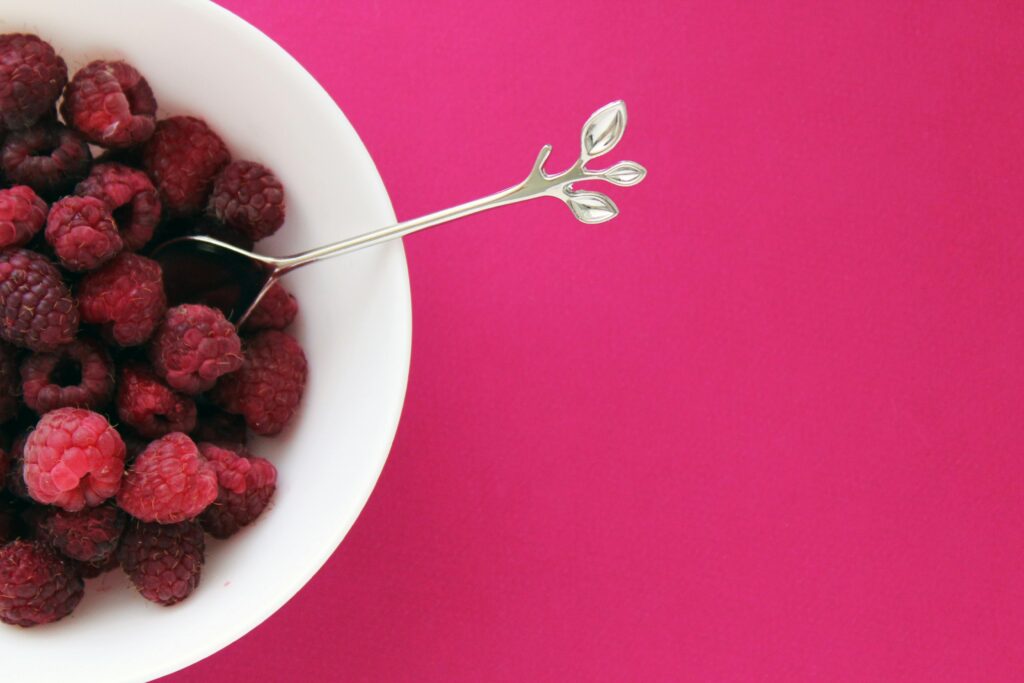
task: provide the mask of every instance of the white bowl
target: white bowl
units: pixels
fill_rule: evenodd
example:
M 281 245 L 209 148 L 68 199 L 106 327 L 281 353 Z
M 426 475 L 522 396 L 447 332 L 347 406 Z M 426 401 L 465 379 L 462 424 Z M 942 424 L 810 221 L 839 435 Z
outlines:
M 5 680 L 115 683 L 148 680 L 194 663 L 243 635 L 279 608 L 309 580 L 341 542 L 371 492 L 391 446 L 404 397 L 410 352 L 411 324 L 408 276 L 402 246 L 396 242 L 297 272 L 285 281 L 300 300 L 301 314 L 292 331 L 304 345 L 310 366 L 309 381 L 299 415 L 283 436 L 253 443 L 253 452 L 273 460 L 279 471 L 278 490 L 271 508 L 253 525 L 225 543 L 210 543 L 199 589 L 183 603 L 166 609 L 142 599 L 118 571 L 88 582 L 84 600 L 70 618 L 31 630 L 0 625 L 0 659 Z M 283 230 L 260 249 L 278 255 L 345 237 L 395 221 L 386 192 L 366 149 L 330 97 L 299 64 L 263 34 L 230 13 L 204 0 L 0 0 L 0 32 L 30 31 L 51 42 L 73 71 L 94 58 L 125 58 L 145 75 L 157 96 L 161 116 L 185 112 L 201 116 L 225 139 L 235 158 L 257 159 L 275 170 L 287 188 L 288 220 Z

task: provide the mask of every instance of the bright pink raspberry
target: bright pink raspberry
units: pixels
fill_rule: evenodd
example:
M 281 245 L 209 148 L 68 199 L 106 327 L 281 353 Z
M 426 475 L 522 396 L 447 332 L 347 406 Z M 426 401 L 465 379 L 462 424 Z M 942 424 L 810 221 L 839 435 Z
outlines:
M 51 199 L 63 194 L 88 172 L 92 157 L 88 144 L 75 132 L 57 123 L 48 121 L 8 135 L 0 149 L 0 163 L 6 176 L 11 182 L 28 186 L 41 195 Z
M 298 301 L 279 283 L 275 283 L 260 301 L 243 325 L 243 331 L 256 331 L 264 329 L 284 329 L 292 323 L 298 311 Z
M 230 160 L 230 155 L 222 140 L 202 120 L 187 116 L 174 116 L 159 122 L 153 135 L 142 151 L 144 164 L 159 191 L 161 200 L 168 211 L 180 215 L 198 213 L 206 205 L 215 176 Z
M 161 216 L 161 204 L 155 188 L 149 178 L 144 172 L 119 163 L 102 163 L 93 167 L 89 175 L 74 188 L 77 195 L 95 197 L 103 201 L 111 212 L 117 228 L 123 240 L 125 249 L 131 251 L 138 250 L 152 238 Z
M 274 330 L 268 330 L 247 338 L 245 348 L 245 363 L 239 371 L 223 378 L 214 389 L 212 397 L 216 403 L 229 412 L 243 415 L 249 428 L 259 435 L 272 436 L 280 432 L 293 416 L 303 394 L 307 373 L 307 363 L 303 352 L 297 341 L 285 333 Z
M 146 141 L 154 132 L 157 103 L 147 82 L 135 68 L 122 61 L 106 61 L 98 60 L 90 63 L 78 71 L 68 85 L 61 108 L 63 119 L 94 144 L 106 147 L 129 147 Z
M 172 432 L 191 432 L 196 425 L 196 405 L 191 397 L 175 392 L 158 379 L 152 371 L 142 364 L 134 363 L 125 366 L 121 371 L 116 400 L 117 413 L 120 419 L 144 437 L 157 438 Z
M 24 185 L 17 185 L 7 189 L 0 190 L 0 248 L 25 245 L 39 231 L 45 222 L 48 210 L 46 203 L 30 188 Z
M 74 407 L 98 409 L 106 405 L 113 395 L 114 383 L 113 363 L 108 352 L 102 345 L 91 339 L 79 339 L 51 353 L 34 353 L 24 360 L 20 369 L 22 393 L 25 404 L 37 413 L 42 414 L 61 407 Z
M 81 197 L 69 196 L 58 200 L 50 209 L 45 233 L 47 242 L 52 246 L 62 265 L 69 270 L 76 271 L 92 270 L 113 258 L 123 247 L 123 242 L 109 210 L 103 201 L 92 197 Z
M 271 170 L 260 164 L 248 161 L 234 161 L 226 166 L 216 178 L 209 203 L 210 212 L 229 227 L 251 239 L 257 241 L 273 234 L 283 225 L 285 216 L 285 201 L 283 186 Z
M 149 351 L 154 370 L 174 389 L 190 394 L 197 394 L 210 389 L 221 376 L 234 372 L 242 366 L 241 342 L 233 326 L 219 310 L 196 304 L 184 304 L 169 309 L 162 324 L 157 330 L 150 343 Z
M 187 522 L 176 524 L 152 524 L 132 521 L 129 525 L 118 553 L 121 565 L 142 596 L 149 600 L 165 606 L 173 605 L 189 596 L 198 585 L 205 554 L 205 540 L 201 526 L 195 522 Z
M 50 45 L 36 36 L 30 34 L 9 33 L 0 36 L 0 128 L 11 130 L 27 128 L 52 109 L 67 81 L 67 70 L 64 60 L 58 56 Z
M 217 498 L 217 477 L 212 467 L 201 455 L 196 444 L 183 433 L 173 432 L 151 443 L 136 459 L 127 473 L 117 500 L 120 507 L 134 517 L 143 521 L 171 524 L 195 518 Z
M 115 495 L 119 490 L 124 470 L 125 446 L 119 434 L 102 415 L 85 409 L 75 408 L 59 408 L 43 416 L 27 439 L 24 450 L 24 476 L 30 497 L 41 503 L 54 505 L 71 512 L 98 505 Z
M 156 261 L 136 254 L 122 253 L 99 269 L 85 275 L 78 289 L 79 305 L 83 322 L 100 325 L 104 337 L 121 346 L 134 346 L 146 342 L 163 319 L 166 309 L 166 298 L 163 285 L 161 267 Z
M 78 309 L 57 268 L 42 255 L 26 249 L 8 248 L 0 252 L 0 337 L 16 345 L 36 351 L 51 351 L 73 340 L 78 329 L 79 319 Z
M 267 506 L 276 488 L 277 469 L 267 460 L 242 452 L 237 452 L 205 442 L 198 447 L 217 473 L 219 488 L 218 498 L 205 510 L 200 519 L 205 530 L 216 538 L 227 538 L 255 520 Z
M 83 597 L 84 586 L 82 580 L 71 564 L 61 558 L 43 542 L 17 540 L 0 548 L 0 621 L 17 626 L 28 627 L 57 621 L 71 613 Z

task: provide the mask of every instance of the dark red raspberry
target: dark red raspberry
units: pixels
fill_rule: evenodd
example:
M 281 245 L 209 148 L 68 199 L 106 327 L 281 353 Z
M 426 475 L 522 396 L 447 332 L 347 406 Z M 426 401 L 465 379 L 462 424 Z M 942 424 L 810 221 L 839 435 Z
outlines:
M 121 565 L 142 596 L 149 600 L 167 606 L 177 603 L 189 596 L 198 585 L 202 566 L 204 562 L 205 540 L 201 526 L 194 521 L 167 525 L 132 521 L 128 526 L 118 553 Z
M 94 578 L 120 567 L 119 559 L 115 551 L 108 558 L 96 563 L 89 563 L 74 561 L 70 561 L 83 579 L 89 579 Z
M 126 365 L 121 372 L 116 401 L 117 414 L 122 421 L 132 427 L 143 437 L 156 438 L 172 432 L 191 432 L 196 425 L 196 405 L 191 397 L 175 392 L 158 379 L 148 367 L 138 363 Z
M 247 433 L 245 421 L 242 416 L 225 412 L 215 408 L 207 407 L 199 413 L 196 426 L 192 433 L 193 440 L 197 442 L 211 442 L 219 444 L 233 444 L 244 447 L 247 442 Z
M 9 248 L 0 252 L 0 337 L 16 345 L 38 351 L 51 351 L 73 340 L 78 328 L 79 316 L 77 307 L 57 268 L 42 255 L 25 249 Z
M 14 347 L 0 340 L 0 423 L 8 422 L 18 413 L 18 400 L 20 396 L 20 377 L 18 371 L 17 352 Z M 0 475 L 0 487 L 4 479 Z
M 87 173 L 92 157 L 88 144 L 75 132 L 57 123 L 43 123 L 28 129 L 12 133 L 5 139 L 0 154 L 0 161 L 7 178 L 12 182 L 29 186 L 36 192 L 48 198 L 53 198 L 67 191 Z
M 284 329 L 292 323 L 298 311 L 298 301 L 279 283 L 275 283 L 260 301 L 243 325 L 244 331 L 256 331 L 264 329 Z
M 74 512 L 89 506 L 94 507 L 115 495 L 120 487 L 124 469 L 125 447 L 121 437 L 102 415 L 88 410 L 76 408 L 60 408 L 44 415 L 29 436 L 24 449 L 24 474 L 29 493 L 34 500 Z
M 94 197 L 69 196 L 59 200 L 51 206 L 45 232 L 46 240 L 53 248 L 62 265 L 72 271 L 92 270 L 113 258 L 123 247 L 123 242 L 109 210 L 103 201 Z
M 185 304 L 169 309 L 163 322 L 152 338 L 149 350 L 154 369 L 172 388 L 190 394 L 197 394 L 210 389 L 222 375 L 234 372 L 242 366 L 241 342 L 233 326 L 219 310 L 196 304 Z
M 163 286 L 161 266 L 155 261 L 136 254 L 122 253 L 106 265 L 84 277 L 78 289 L 79 304 L 83 321 L 102 326 L 101 330 L 106 338 L 121 346 L 139 345 L 147 341 L 163 319 L 166 309 L 166 298 Z
M 18 540 L 10 543 L 0 548 L 0 621 L 17 626 L 28 627 L 57 621 L 71 613 L 81 600 L 84 588 L 82 580 L 70 563 L 62 559 L 43 542 Z
M 106 561 L 117 548 L 125 523 L 125 516 L 119 509 L 111 505 L 104 505 L 94 508 L 87 508 L 78 512 L 69 512 L 54 508 L 45 508 L 36 525 L 39 538 L 48 542 L 67 558 L 90 564 L 98 564 Z
M 200 520 L 205 530 L 216 538 L 227 538 L 256 519 L 267 506 L 276 488 L 277 469 L 267 460 L 243 452 L 239 453 L 208 443 L 200 444 L 200 450 L 217 472 L 219 491 L 217 499 L 201 516 Z
M 227 165 L 216 178 L 209 203 L 210 212 L 229 227 L 255 241 L 274 234 L 283 224 L 285 216 L 285 203 L 283 185 L 269 169 L 258 163 L 246 161 L 236 161 Z
M 113 363 L 107 350 L 93 339 L 79 339 L 51 353 L 34 353 L 24 360 L 20 371 L 24 401 L 28 407 L 40 414 L 64 407 L 98 409 L 108 404 L 113 394 L 114 384 Z
M 175 116 L 158 122 L 155 133 L 143 150 L 144 165 L 159 190 L 161 200 L 168 211 L 178 214 L 197 213 L 206 205 L 214 179 L 220 169 L 230 161 L 230 155 L 222 140 L 202 120 L 187 116 Z
M 104 201 L 111 212 L 124 243 L 124 249 L 131 251 L 137 250 L 150 241 L 160 220 L 161 204 L 155 188 L 147 175 L 142 171 L 117 163 L 105 163 L 94 166 L 89 175 L 74 188 L 77 195 L 95 197 Z
M 243 415 L 249 428 L 257 434 L 271 436 L 280 432 L 293 416 L 303 394 L 307 372 L 307 363 L 303 352 L 297 341 L 285 333 L 273 329 L 256 334 L 245 341 L 245 362 L 239 371 L 225 377 L 217 384 L 212 395 L 214 401 L 229 412 Z
M 5 484 L 8 491 L 13 495 L 23 500 L 31 500 L 24 477 L 24 447 L 28 434 L 26 433 L 15 439 L 8 454 L 8 466 Z
M 25 245 L 38 232 L 45 222 L 48 210 L 46 203 L 36 195 L 32 189 L 24 185 L 18 185 L 7 189 L 0 190 L 0 248 Z
M 119 506 L 134 517 L 143 521 L 170 524 L 192 519 L 199 515 L 217 497 L 217 478 L 212 466 L 201 456 L 195 443 L 184 434 L 175 432 L 154 441 L 138 456 L 126 475 L 117 499 Z
M 14 33 L 0 35 L 0 128 L 14 130 L 28 127 L 52 109 L 67 81 L 67 70 L 64 60 L 58 56 L 50 45 L 35 35 Z
M 157 103 L 147 82 L 135 68 L 122 61 L 106 61 L 98 60 L 90 63 L 76 73 L 65 91 L 61 111 L 65 121 L 93 143 L 105 147 L 128 147 L 147 141 L 154 132 Z

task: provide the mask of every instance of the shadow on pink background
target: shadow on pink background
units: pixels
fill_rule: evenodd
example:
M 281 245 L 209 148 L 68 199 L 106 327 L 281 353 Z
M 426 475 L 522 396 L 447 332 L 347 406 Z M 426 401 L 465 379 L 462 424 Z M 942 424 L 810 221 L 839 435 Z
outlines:
M 525 173 L 542 143 L 554 143 L 551 170 L 573 161 L 580 125 L 594 108 L 620 96 L 629 104 L 629 130 L 613 157 L 636 159 L 650 169 L 643 185 L 615 192 L 623 216 L 601 227 L 580 226 L 555 202 L 516 207 L 407 241 L 414 303 L 414 345 L 408 398 L 393 452 L 369 504 L 341 548 L 303 592 L 241 642 L 166 681 L 1007 681 L 1024 672 L 1024 153 L 1024 12 L 1019 3 L 855 3 L 825 10 L 813 3 L 543 2 L 367 2 L 232 0 L 224 3 L 281 43 L 321 81 L 355 125 L 378 165 L 402 219 L 502 188 Z

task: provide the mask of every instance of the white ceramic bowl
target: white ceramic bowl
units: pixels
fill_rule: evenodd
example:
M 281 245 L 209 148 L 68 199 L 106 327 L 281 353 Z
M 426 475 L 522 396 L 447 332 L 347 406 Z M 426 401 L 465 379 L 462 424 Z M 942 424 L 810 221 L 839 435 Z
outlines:
M 187 601 L 167 609 L 141 599 L 119 571 L 89 582 L 83 602 L 71 616 L 55 624 L 29 629 L 0 626 L 0 659 L 5 681 L 118 683 L 149 680 L 194 663 L 243 635 L 279 608 L 309 580 L 341 542 L 370 494 L 388 453 L 399 418 L 407 379 L 411 332 L 408 276 L 401 244 L 393 243 L 296 272 L 285 281 L 300 300 L 301 314 L 292 331 L 305 347 L 311 371 L 301 411 L 283 436 L 254 443 L 253 451 L 272 460 L 279 470 L 278 490 L 271 508 L 252 526 L 225 543 L 209 543 L 200 587 Z M 287 188 L 287 225 L 260 249 L 278 255 L 349 236 L 395 220 L 386 192 L 366 149 L 330 97 L 302 67 L 267 37 L 229 12 L 202 0 L 0 0 L 0 32 L 33 31 L 51 42 L 73 71 L 94 58 L 124 58 L 141 70 L 156 93 L 161 116 L 185 112 L 204 117 L 225 139 L 235 158 L 257 159 L 275 170 Z

